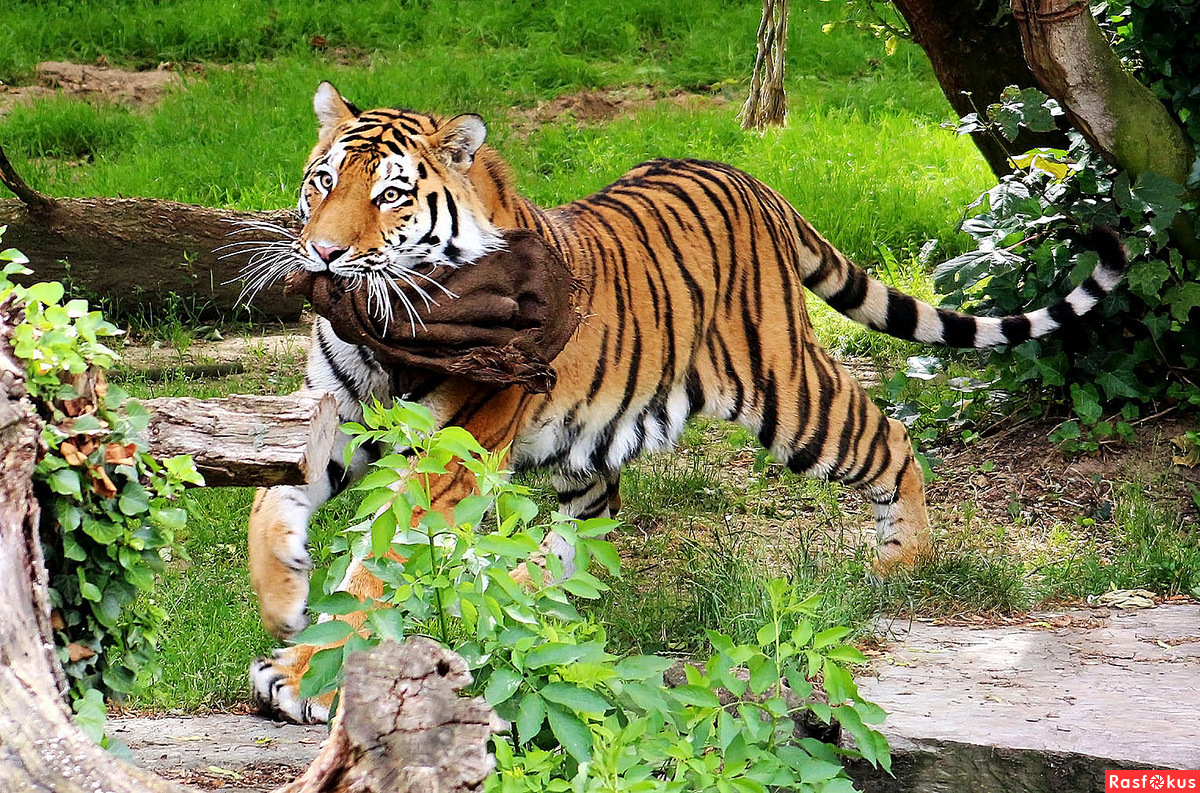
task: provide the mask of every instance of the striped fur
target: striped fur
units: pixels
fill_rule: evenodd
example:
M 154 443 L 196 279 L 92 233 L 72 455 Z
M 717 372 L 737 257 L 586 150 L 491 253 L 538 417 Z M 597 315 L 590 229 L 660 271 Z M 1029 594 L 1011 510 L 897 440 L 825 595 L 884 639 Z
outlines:
M 935 308 L 872 279 L 832 247 L 775 190 L 735 168 L 720 163 L 663 159 L 644 163 L 593 195 L 553 209 L 540 209 L 514 191 L 502 161 L 482 143 L 481 123 L 473 115 L 448 121 L 397 109 L 359 114 L 324 83 L 316 100 L 323 133 L 309 163 L 301 206 L 308 220 L 296 243 L 296 265 L 372 280 L 414 276 L 406 269 L 423 260 L 464 267 L 494 243 L 496 228 L 531 228 L 558 250 L 585 286 L 582 326 L 554 362 L 559 378 L 551 394 L 529 395 L 517 389 L 495 391 L 458 380 L 435 381 L 408 393 L 403 378 L 382 370 L 367 351 L 339 342 L 322 319 L 315 324 L 307 385 L 335 391 L 345 419 L 358 418 L 361 399 L 403 397 L 425 403 L 442 424 L 465 426 L 488 448 L 511 446 L 510 465 L 549 468 L 564 512 L 581 517 L 610 516 L 619 508 L 619 470 L 638 454 L 671 449 L 689 416 L 701 414 L 738 422 L 752 430 L 771 453 L 794 471 L 857 486 L 874 505 L 880 569 L 912 563 L 928 545 L 928 526 L 922 477 L 904 426 L 885 417 L 845 368 L 819 347 L 805 308 L 805 287 L 855 321 L 901 338 L 958 346 L 991 346 L 1042 335 L 1083 314 L 1119 282 L 1125 261 L 1120 244 L 1110 233 L 1094 235 L 1101 262 L 1093 275 L 1064 300 L 1047 309 L 1013 317 L 979 318 Z M 362 449 L 347 472 L 335 463 L 327 480 L 305 488 L 274 488 L 257 499 L 250 527 L 252 576 L 268 629 L 285 637 L 304 624 L 302 546 L 308 514 L 365 468 L 371 454 Z M 267 709 L 299 721 L 311 716 L 293 690 L 307 655 L 301 660 L 259 660 L 252 675 L 256 694 Z M 435 483 L 435 507 L 448 512 L 472 487 L 469 473 L 458 470 Z M 389 186 L 404 190 L 393 208 L 376 200 Z M 570 567 L 570 549 L 553 537 L 548 547 Z M 375 584 L 361 577 L 344 585 L 362 593 Z M 329 262 L 319 251 L 344 250 Z

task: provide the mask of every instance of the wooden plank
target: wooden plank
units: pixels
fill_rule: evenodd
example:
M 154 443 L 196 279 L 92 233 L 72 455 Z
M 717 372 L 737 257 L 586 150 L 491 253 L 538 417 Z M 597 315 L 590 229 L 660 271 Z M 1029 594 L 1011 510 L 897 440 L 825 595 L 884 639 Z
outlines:
M 239 395 L 210 399 L 180 397 L 151 399 L 142 402 L 152 413 L 146 436 L 151 452 L 157 459 L 190 453 L 208 486 L 264 486 L 305 484 L 324 475 L 331 456 L 338 425 L 336 399 L 329 393 L 304 390 L 285 396 Z

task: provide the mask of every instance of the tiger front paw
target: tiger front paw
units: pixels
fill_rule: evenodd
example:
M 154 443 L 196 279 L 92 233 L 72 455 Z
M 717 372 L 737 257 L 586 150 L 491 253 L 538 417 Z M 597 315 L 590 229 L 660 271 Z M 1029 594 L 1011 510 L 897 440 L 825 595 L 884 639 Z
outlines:
M 258 658 L 251 665 L 249 675 L 254 702 L 263 715 L 273 719 L 303 724 L 325 723 L 328 719 L 334 691 L 312 699 L 301 699 L 299 692 L 301 679 L 316 648 L 308 645 L 298 645 L 293 647 L 276 649 L 270 658 Z

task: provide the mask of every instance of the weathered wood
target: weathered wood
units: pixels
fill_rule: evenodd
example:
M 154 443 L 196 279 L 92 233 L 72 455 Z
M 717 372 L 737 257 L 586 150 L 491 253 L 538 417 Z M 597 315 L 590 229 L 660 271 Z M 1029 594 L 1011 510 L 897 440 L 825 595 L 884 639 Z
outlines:
M 784 86 L 785 61 L 787 38 L 787 0 L 763 0 L 763 14 L 757 36 L 757 47 L 749 94 L 741 112 L 743 128 L 761 130 L 768 126 L 780 126 L 786 121 L 786 96 Z
M 280 235 L 261 230 L 237 234 L 238 223 L 266 223 L 297 231 L 300 221 L 291 211 L 250 212 L 206 207 L 150 198 L 54 198 L 41 194 L 24 183 L 0 150 L 0 181 L 21 200 L 0 199 L 0 226 L 7 226 L 3 245 L 19 249 L 29 258 L 33 276 L 16 278 L 20 281 L 61 280 L 71 290 L 84 290 L 125 306 L 144 301 L 164 302 L 170 294 L 182 296 L 202 314 L 232 316 L 242 288 L 239 275 L 250 254 L 217 250 L 236 241 L 266 241 L 282 239 Z M 291 320 L 299 318 L 304 301 L 277 288 L 261 291 L 252 302 L 253 310 L 272 318 Z
M 280 793 L 393 792 L 449 793 L 479 790 L 496 763 L 487 750 L 488 737 L 501 725 L 493 710 L 480 698 L 466 699 L 456 693 L 472 681 L 464 659 L 428 638 L 414 637 L 401 644 L 386 642 L 369 653 L 353 656 L 347 669 L 342 694 L 342 714 L 335 720 L 330 736 L 307 772 Z
M 301 391 L 287 396 L 233 395 L 224 398 L 200 399 L 185 397 L 150 399 L 142 403 L 152 412 L 146 436 L 152 455 L 160 458 L 190 453 L 207 486 L 270 486 L 282 484 L 304 484 L 324 475 L 329 462 L 338 425 L 336 400 L 331 394 L 315 391 Z

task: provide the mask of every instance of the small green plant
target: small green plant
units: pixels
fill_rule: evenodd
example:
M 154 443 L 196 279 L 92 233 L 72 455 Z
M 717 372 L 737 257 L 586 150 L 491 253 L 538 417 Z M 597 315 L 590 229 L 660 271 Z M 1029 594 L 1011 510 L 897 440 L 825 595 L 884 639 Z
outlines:
M 24 314 L 12 332 L 13 351 L 26 367 L 26 385 L 44 423 L 42 436 L 46 449 L 33 475 L 43 509 L 42 541 L 48 571 L 56 651 L 71 684 L 70 693 L 81 720 L 93 727 L 103 712 L 102 694 L 121 696 L 146 689 L 160 675 L 156 648 L 165 615 L 149 596 L 168 556 L 183 551 L 174 538 L 188 517 L 176 499 L 186 484 L 203 482 L 187 456 L 157 461 L 147 453 L 143 439 L 149 413 L 118 387 L 107 384 L 103 372 L 114 364 L 117 356 L 104 342 L 120 332 L 82 300 L 63 301 L 64 287 L 55 281 L 23 286 L 12 283 L 10 276 L 29 273 L 23 256 L 11 249 L 1 252 L 0 303 L 13 302 Z
M 432 416 L 420 406 L 398 403 L 390 407 L 366 406 L 363 423 L 347 425 L 352 449 L 366 441 L 410 448 L 414 455 L 386 455 L 358 487 L 366 493 L 357 513 L 364 521 L 346 532 L 332 567 L 317 576 L 323 593 L 311 607 L 328 615 L 366 612 L 362 631 L 339 619 L 316 623 L 296 638 L 303 642 L 345 644 L 316 653 L 301 686 L 301 696 L 314 696 L 337 687 L 339 670 L 348 654 L 381 641 L 417 634 L 431 635 L 465 657 L 475 676 L 475 688 L 513 727 L 492 742 L 498 765 L 487 789 L 500 791 L 609 790 L 848 791 L 853 788 L 840 763 L 843 756 L 861 757 L 886 769 L 891 766 L 886 739 L 870 726 L 883 720 L 884 711 L 861 697 L 845 665 L 865 662 L 862 653 L 843 642 L 851 629 L 836 627 L 815 632 L 812 622 L 820 597 L 801 597 L 785 579 L 767 582 L 768 609 L 751 642 L 741 643 L 710 630 L 708 654 L 696 664 L 682 664 L 678 686 L 664 685 L 663 675 L 676 662 L 656 655 L 618 655 L 610 652 L 604 627 L 580 615 L 570 598 L 597 599 L 609 586 L 587 569 L 593 560 L 614 577 L 621 571 L 614 546 L 598 538 L 619 525 L 608 519 L 577 521 L 557 513 L 542 515 L 525 487 L 511 483 L 501 467 L 502 455 L 487 452 L 461 427 L 434 428 Z M 475 476 L 476 490 L 456 505 L 451 521 L 430 509 L 430 478 L 444 474 L 450 465 L 462 465 Z M 794 721 L 806 711 L 827 724 L 834 720 L 855 739 L 857 751 L 840 749 L 811 738 L 793 741 Z M 356 559 L 383 582 L 383 595 L 367 603 L 334 587 Z M 575 547 L 578 568 L 566 578 L 556 556 L 540 557 L 540 542 L 552 530 Z M 742 701 L 721 706 L 716 690 L 727 689 Z M 812 697 L 816 679 L 822 680 L 828 701 Z

